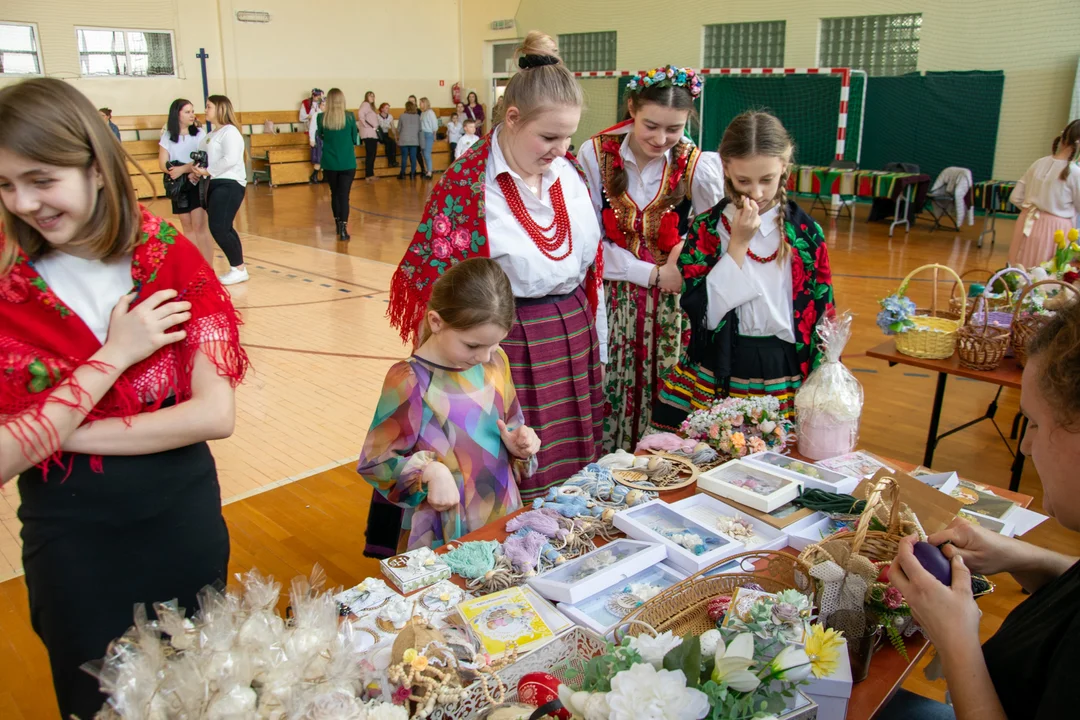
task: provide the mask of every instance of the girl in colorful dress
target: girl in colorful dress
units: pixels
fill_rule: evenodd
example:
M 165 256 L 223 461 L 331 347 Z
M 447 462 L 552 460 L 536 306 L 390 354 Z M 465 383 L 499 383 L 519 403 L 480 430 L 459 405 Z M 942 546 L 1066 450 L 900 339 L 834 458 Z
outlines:
M 409 359 L 398 363 L 389 370 L 357 470 L 387 500 L 406 510 L 397 549 L 401 551 L 423 546 L 437 548 L 522 507 L 517 483 L 534 471 L 540 442 L 535 432 L 525 425 L 506 354 L 499 346 L 515 321 L 514 298 L 509 280 L 494 260 L 477 257 L 456 264 L 434 283 L 420 335 L 420 345 Z
M 532 32 L 519 50 L 519 70 L 506 88 L 506 120 L 450 168 L 435 185 L 416 235 L 392 279 L 389 317 L 406 342 L 415 340 L 434 281 L 455 263 L 477 255 L 495 260 L 508 276 L 516 300 L 516 320 L 503 344 L 526 422 L 542 439 L 537 472 L 522 482 L 521 495 L 527 501 L 541 495 L 597 456 L 601 439 L 603 410 L 600 326 L 603 322 L 600 230 L 583 173 L 567 149 L 580 119 L 582 96 L 578 84 L 558 56 L 553 40 L 542 33 Z M 374 555 L 374 538 L 369 534 L 369 549 Z
M 690 411 L 711 406 L 714 401 L 728 396 L 742 397 L 768 395 L 776 396 L 786 417 L 793 414 L 793 394 L 809 371 L 819 364 L 822 356 L 815 330 L 818 318 L 834 313 L 831 273 L 825 239 L 819 226 L 793 201 L 787 201 L 785 188 L 795 146 L 779 119 L 765 112 L 747 112 L 735 118 L 726 130 L 719 149 L 725 177 L 726 198 L 694 221 L 677 262 L 685 279 L 681 303 L 689 319 L 691 336 L 678 364 L 665 376 L 653 414 L 653 427 L 675 432 Z
M 668 66 L 632 78 L 627 88 L 630 119 L 598 134 L 582 147 L 579 158 L 594 191 L 592 197 L 604 230 L 604 273 L 609 335 L 605 385 L 604 451 L 610 452 L 617 448 L 632 450 L 648 428 L 658 380 L 678 362 L 683 327 L 679 296 L 683 281 L 676 262 L 690 220 L 714 206 L 723 196 L 723 175 L 718 153 L 700 151 L 684 134 L 696 97 L 701 94 L 702 80 L 692 69 Z
M 126 164 L 132 161 L 98 118 L 92 104 L 68 83 L 55 79 L 33 79 L 0 90 L 0 221 L 0 352 L 7 372 L 0 373 L 0 482 L 19 476 L 22 553 L 32 626 L 47 648 L 61 717 L 93 718 L 104 702 L 95 679 L 79 669 L 83 663 L 103 657 L 110 642 L 131 627 L 133 606 L 175 598 L 190 611 L 201 587 L 226 580 L 229 545 L 214 460 L 206 441 L 231 435 L 234 422 L 234 388 L 246 371 L 248 361 L 239 343 L 238 316 L 226 292 L 196 247 L 167 223 L 140 208 Z
M 1059 230 L 1066 232 L 1073 227 L 1080 212 L 1080 167 L 1076 163 L 1080 150 L 1080 120 L 1073 120 L 1052 143 L 1052 154 L 1036 161 L 1018 182 L 1010 197 L 1010 202 L 1023 210 L 1016 222 L 1009 254 L 1009 264 L 1033 268 L 1051 259 L 1055 252 L 1054 235 Z

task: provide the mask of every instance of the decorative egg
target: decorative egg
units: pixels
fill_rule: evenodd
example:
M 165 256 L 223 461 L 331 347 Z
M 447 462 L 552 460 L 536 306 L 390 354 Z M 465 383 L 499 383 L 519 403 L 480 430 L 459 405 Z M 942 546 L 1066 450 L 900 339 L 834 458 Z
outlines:
M 940 582 L 945 585 L 951 586 L 952 578 L 951 562 L 939 548 L 929 543 L 920 541 L 914 545 L 913 554 L 923 567 Z
M 542 672 L 534 672 L 523 675 L 518 685 L 518 699 L 522 702 L 538 708 L 558 699 L 558 691 L 561 681 L 553 675 Z M 562 720 L 570 720 L 571 714 L 568 710 L 561 708 L 551 713 Z

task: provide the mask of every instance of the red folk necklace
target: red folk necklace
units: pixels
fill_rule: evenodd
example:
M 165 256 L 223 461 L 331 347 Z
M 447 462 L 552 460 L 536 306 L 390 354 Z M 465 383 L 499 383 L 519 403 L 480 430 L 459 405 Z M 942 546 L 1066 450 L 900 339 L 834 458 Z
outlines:
M 540 227 L 527 210 L 516 185 L 508 173 L 503 173 L 497 176 L 497 180 L 512 213 L 536 246 L 544 256 L 554 261 L 559 261 L 571 255 L 573 247 L 571 225 L 564 198 L 560 180 L 556 180 L 549 190 L 554 216 L 552 223 L 545 227 Z M 555 254 L 566 241 L 566 252 L 557 256 Z M 554 232 L 551 237 L 546 236 L 553 228 Z
M 746 254 L 750 259 L 761 264 L 767 264 L 775 260 L 778 256 L 780 248 L 779 245 L 776 250 L 770 255 L 766 257 L 762 257 L 756 254 L 747 246 Z M 730 223 L 727 217 L 721 214 L 722 224 L 730 236 L 732 232 Z M 781 238 L 781 243 L 785 241 Z

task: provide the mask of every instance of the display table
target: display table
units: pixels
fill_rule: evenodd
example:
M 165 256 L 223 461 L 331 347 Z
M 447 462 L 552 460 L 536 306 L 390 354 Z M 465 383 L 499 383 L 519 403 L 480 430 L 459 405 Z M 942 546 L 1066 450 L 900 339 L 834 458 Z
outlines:
M 866 352 L 867 356 L 886 361 L 892 366 L 900 364 L 937 372 L 938 377 L 923 463 L 925 467 L 931 468 L 936 447 L 943 438 L 986 420 L 992 422 L 1014 458 L 1011 470 L 1009 490 L 1014 492 L 1018 490 L 1024 464 L 1024 456 L 1019 449 L 1027 428 L 1027 419 L 1019 415 L 1014 419 L 1010 434 L 1017 442 L 1015 451 L 1009 444 L 1002 430 L 997 426 L 995 418 L 998 402 L 1003 388 L 1020 389 L 1023 370 L 1014 358 L 1005 357 L 997 369 L 990 371 L 981 371 L 962 367 L 956 354 L 946 360 L 932 360 L 917 358 L 902 354 L 895 349 L 895 339 L 890 339 Z M 949 374 L 998 386 L 998 392 L 983 416 L 938 435 L 939 427 L 947 380 Z
M 989 180 L 976 183 L 974 187 L 974 199 L 975 207 L 984 209 L 984 227 L 978 238 L 978 247 L 982 248 L 984 236 L 989 235 L 991 240 L 991 249 L 995 245 L 996 237 L 995 221 L 998 214 L 1018 215 L 1021 210 L 1010 201 L 1011 192 L 1016 188 L 1016 181 Z
M 905 659 L 885 644 L 874 656 L 867 679 L 854 685 L 848 707 L 847 720 L 871 720 L 892 697 L 928 649 L 929 643 L 920 633 L 905 640 L 909 660 Z M 505 540 L 508 535 L 504 528 L 508 519 L 526 510 L 522 509 L 461 538 L 462 542 L 482 540 Z M 661 498 L 668 502 L 673 502 L 695 494 L 697 488 L 695 483 L 686 487 L 661 494 Z M 995 492 L 1017 503 L 1026 509 L 1033 501 L 1032 497 L 995 488 Z M 914 470 L 915 466 L 901 461 L 883 457 L 883 460 L 899 470 L 907 472 Z M 788 547 L 781 552 L 799 554 L 794 548 Z M 453 581 L 463 586 L 463 580 L 457 576 L 452 576 Z M 601 546 L 606 542 L 598 536 L 595 540 L 596 545 Z M 792 456 L 809 461 L 793 451 Z M 450 549 L 444 546 L 436 552 L 444 552 Z M 738 505 L 726 499 L 729 504 Z
M 924 205 L 929 188 L 930 176 L 925 174 L 793 165 L 786 190 L 814 196 L 835 195 L 869 198 L 894 199 L 896 204 L 894 218 L 889 231 L 891 237 L 896 225 L 903 224 L 910 231 L 908 212 L 912 202 L 920 208 Z

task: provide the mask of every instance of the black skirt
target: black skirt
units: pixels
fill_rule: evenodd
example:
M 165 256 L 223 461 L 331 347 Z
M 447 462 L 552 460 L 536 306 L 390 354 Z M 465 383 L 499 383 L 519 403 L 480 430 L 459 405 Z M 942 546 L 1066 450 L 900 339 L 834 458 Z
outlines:
M 32 626 L 48 650 L 55 690 L 62 717 L 92 718 L 104 701 L 95 679 L 80 669 L 81 664 L 103 657 L 110 641 L 122 635 L 133 623 L 133 607 L 145 602 L 149 617 L 154 618 L 151 603 L 176 599 L 191 615 L 196 609 L 196 594 L 206 585 L 225 586 L 229 555 L 229 536 L 221 510 L 221 501 L 214 460 L 206 443 L 146 456 L 110 456 L 103 458 L 104 473 L 93 473 L 88 455 L 64 456 L 72 461 L 71 474 L 65 479 L 66 468 L 52 467 L 46 478 L 34 467 L 19 477 L 24 565 Z
M 200 197 L 199 186 L 185 180 L 183 185 L 177 197 L 170 196 L 172 207 L 172 213 L 175 215 L 186 214 L 203 207 Z

